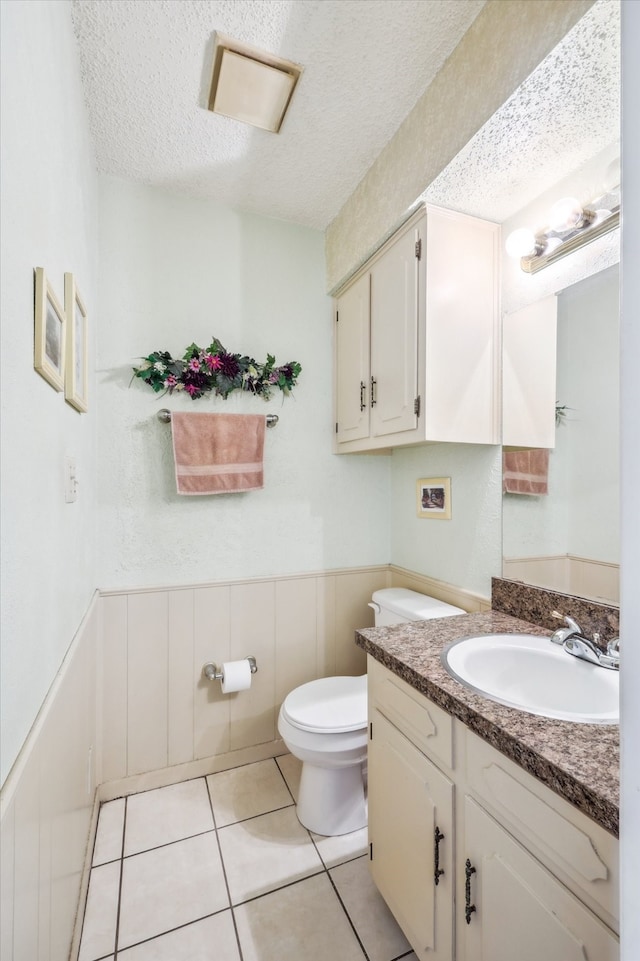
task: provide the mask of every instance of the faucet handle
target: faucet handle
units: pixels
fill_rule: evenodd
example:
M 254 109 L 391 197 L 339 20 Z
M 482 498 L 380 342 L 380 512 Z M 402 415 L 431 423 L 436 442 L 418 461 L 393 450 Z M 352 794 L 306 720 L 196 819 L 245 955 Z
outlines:
M 620 647 L 620 641 L 619 636 L 610 640 L 607 644 L 606 650 L 608 655 L 614 658 L 619 657 Z

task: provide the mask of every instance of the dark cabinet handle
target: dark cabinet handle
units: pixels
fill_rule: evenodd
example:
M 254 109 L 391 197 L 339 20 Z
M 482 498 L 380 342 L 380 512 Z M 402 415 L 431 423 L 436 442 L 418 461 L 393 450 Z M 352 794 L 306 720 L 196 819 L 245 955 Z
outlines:
M 371 375 L 371 407 L 375 406 L 377 402 L 376 393 L 375 389 L 377 385 L 376 379 Z
M 366 386 L 364 382 L 365 381 L 361 381 L 360 386 L 360 411 L 363 412 L 366 406 L 365 399 Z
M 434 884 L 438 886 L 440 876 L 444 875 L 444 870 L 439 867 L 439 857 L 440 859 L 439 845 L 440 841 L 444 839 L 444 834 L 439 831 L 439 827 L 435 826 L 434 840 L 435 844 L 434 849 Z
M 476 868 L 472 866 L 470 860 L 467 858 L 465 866 L 465 915 L 466 923 L 470 925 L 471 914 L 476 911 L 476 906 L 471 903 L 471 875 L 476 873 Z

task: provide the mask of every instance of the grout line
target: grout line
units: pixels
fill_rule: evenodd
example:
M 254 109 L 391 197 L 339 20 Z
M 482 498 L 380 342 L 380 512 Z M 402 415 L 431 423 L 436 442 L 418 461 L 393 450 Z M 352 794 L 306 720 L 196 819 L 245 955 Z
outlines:
M 121 909 L 123 876 L 124 856 L 128 802 L 125 797 L 125 806 L 123 815 L 122 834 L 121 848 L 120 867 L 120 877 L 118 891 L 118 901 L 116 921 L 115 941 L 113 959 L 117 961 L 119 944 L 119 933 Z
M 135 947 L 152 942 L 165 936 L 187 928 L 210 918 L 224 913 L 229 908 L 223 908 L 217 911 L 212 912 L 179 925 L 171 929 L 164 930 L 120 949 L 123 952 Z M 110 954 L 103 958 L 111 960 L 114 955 Z M 96 961 L 103 961 L 103 959 L 96 959 Z
M 292 799 L 294 805 L 298 804 L 297 803 L 290 786 L 278 762 L 278 758 L 274 757 L 273 759 L 279 772 Z
M 287 804 L 269 810 L 256 815 L 252 815 L 248 817 L 222 825 L 215 830 L 219 831 L 242 824 L 246 824 L 249 822 L 268 815 L 282 811 L 289 810 L 291 807 L 295 807 L 295 804 Z
M 204 780 L 214 825 L 214 831 L 220 859 L 226 891 L 229 903 L 229 908 L 236 938 L 240 961 L 243 961 L 244 957 L 241 944 L 233 905 L 231 897 L 226 868 L 223 857 L 220 842 L 211 795 L 207 778 L 205 776 Z
M 370 961 L 369 956 L 359 935 L 357 930 L 341 897 L 337 887 L 333 879 L 329 870 L 326 871 L 327 875 L 335 893 L 339 903 L 343 910 L 349 924 L 360 946 L 366 961 Z
M 318 870 L 299 878 L 288 881 L 268 890 L 250 897 L 245 900 L 239 902 L 231 907 L 238 907 L 246 905 L 275 893 L 280 892 L 288 888 L 328 872 L 322 865 Z
M 123 854 L 123 860 L 125 860 L 155 851 L 163 848 L 182 843 L 184 841 L 193 839 L 198 837 L 202 837 L 215 831 L 215 827 L 207 830 L 201 831 L 194 834 L 168 841 L 162 844 L 157 844 L 152 847 L 133 852 L 129 854 Z

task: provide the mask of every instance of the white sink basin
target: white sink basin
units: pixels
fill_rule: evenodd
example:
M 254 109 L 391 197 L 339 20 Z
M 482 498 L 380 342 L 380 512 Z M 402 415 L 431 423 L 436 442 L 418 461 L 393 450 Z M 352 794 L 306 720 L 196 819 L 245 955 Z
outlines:
M 580 723 L 614 724 L 619 722 L 619 674 L 617 670 L 609 670 L 573 656 L 545 637 L 527 634 L 490 634 L 463 638 L 448 646 L 441 654 L 442 662 L 449 674 L 467 688 L 499 703 L 533 714 Z

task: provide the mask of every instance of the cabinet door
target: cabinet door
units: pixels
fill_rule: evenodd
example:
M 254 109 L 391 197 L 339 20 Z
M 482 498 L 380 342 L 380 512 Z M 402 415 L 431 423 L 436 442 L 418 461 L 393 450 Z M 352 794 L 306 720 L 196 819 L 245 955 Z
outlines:
M 419 261 L 416 255 L 416 243 L 420 234 L 420 224 L 404 233 L 372 266 L 371 275 L 371 430 L 372 436 L 383 436 L 415 429 L 417 425 L 417 416 L 414 408 L 417 396 L 418 360 L 418 273 Z
M 475 908 L 467 925 L 465 917 L 465 871 L 460 871 L 458 911 L 459 955 L 461 961 L 569 961 L 617 961 L 618 943 L 616 936 L 509 834 L 471 799 L 466 796 L 464 810 L 465 846 L 458 851 L 462 865 L 467 857 L 475 871 L 468 878 L 470 901 Z
M 554 448 L 555 442 L 557 307 L 557 297 L 553 295 L 503 317 L 503 445 L 539 448 Z
M 337 437 L 338 443 L 369 437 L 370 385 L 369 348 L 370 338 L 370 274 L 365 274 L 347 289 L 337 301 L 336 334 L 336 403 Z
M 368 757 L 370 868 L 375 883 L 421 961 L 451 961 L 453 943 L 453 785 L 412 743 L 376 709 L 373 713 Z M 435 829 L 439 829 L 438 856 L 441 873 L 435 885 L 436 855 Z

